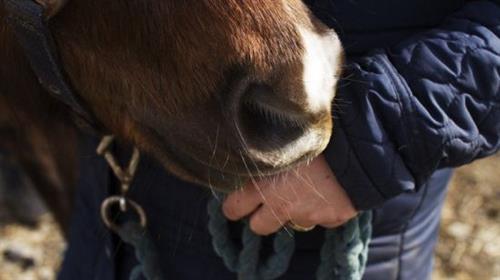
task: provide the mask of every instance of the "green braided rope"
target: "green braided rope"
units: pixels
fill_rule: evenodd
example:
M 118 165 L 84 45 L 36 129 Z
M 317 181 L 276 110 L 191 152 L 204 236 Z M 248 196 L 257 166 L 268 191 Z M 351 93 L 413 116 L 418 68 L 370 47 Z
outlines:
M 220 201 L 214 198 L 208 203 L 209 222 L 208 226 L 212 239 L 212 243 L 215 251 L 223 260 L 229 270 L 238 274 L 240 280 L 269 280 L 278 278 L 286 272 L 295 247 L 293 237 L 282 230 L 274 237 L 274 254 L 265 262 L 260 262 L 259 258 L 261 249 L 261 238 L 251 232 L 248 225 L 245 226 L 242 239 L 243 247 L 240 254 L 238 254 L 237 245 L 230 239 L 227 219 L 223 216 Z M 321 261 L 316 274 L 316 279 L 321 280 L 341 279 L 350 280 L 356 280 L 361 279 L 366 266 L 368 247 L 371 235 L 371 212 L 364 212 L 338 229 L 325 231 L 325 242 L 320 252 Z
M 260 260 L 261 237 L 253 233 L 250 229 L 247 223 L 243 230 L 242 241 L 243 247 L 238 254 L 238 246 L 230 238 L 229 234 L 228 221 L 223 215 L 220 202 L 215 198 L 208 202 L 208 212 L 210 216 L 208 227 L 210 233 L 212 237 L 212 242 L 215 252 L 222 258 L 224 263 L 229 270 L 238 274 L 240 280 L 246 280 L 275 279 L 284 274 L 288 268 L 288 265 L 295 249 L 295 243 L 293 237 L 287 232 L 283 230 L 276 234 L 273 243 L 274 253 L 264 261 Z
M 353 219 L 338 229 L 325 231 L 325 240 L 320 253 L 320 257 L 321 261 L 316 274 L 316 279 L 321 280 L 325 280 L 338 279 L 342 280 L 361 279 L 366 265 L 368 251 L 368 247 L 371 235 L 371 211 L 361 213 L 358 217 Z
M 148 280 L 163 280 L 162 270 L 159 262 L 159 258 L 156 252 L 155 247 L 145 230 L 141 225 L 136 222 L 127 222 L 120 226 L 117 233 L 124 242 L 132 246 L 135 250 L 136 257 L 139 263 L 137 266 L 132 269 L 129 278 L 131 280 L 139 280 L 142 274 Z
M 231 271 L 237 273 L 239 280 L 271 280 L 282 276 L 287 270 L 295 248 L 294 236 L 283 230 L 276 234 L 273 242 L 274 252 L 264 261 L 260 259 L 261 245 L 262 240 L 260 236 L 254 234 L 246 223 L 243 231 L 242 240 L 242 250 L 230 239 L 228 220 L 223 216 L 221 202 L 214 198 L 208 203 L 209 220 L 208 228 L 212 238 L 212 243 L 215 251 L 222 259 L 227 268 Z M 367 261 L 368 247 L 371 235 L 371 212 L 364 212 L 338 229 L 325 231 L 325 240 L 320 253 L 320 264 L 316 273 L 316 280 L 330 280 L 334 279 L 349 280 L 361 280 Z M 131 222 L 122 224 L 117 233 L 124 242 L 134 247 L 136 256 L 139 263 L 131 272 L 130 280 L 138 280 L 141 275 L 150 280 L 159 280 L 163 279 L 159 258 L 155 250 L 154 245 L 142 227 L 136 223 Z

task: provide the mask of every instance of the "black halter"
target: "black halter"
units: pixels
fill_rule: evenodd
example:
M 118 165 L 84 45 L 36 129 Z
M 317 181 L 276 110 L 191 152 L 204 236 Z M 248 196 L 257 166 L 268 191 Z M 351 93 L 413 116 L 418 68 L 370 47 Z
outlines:
M 45 8 L 32 0 L 4 0 L 6 10 L 8 14 L 7 20 L 24 50 L 25 55 L 29 62 L 42 87 L 54 97 L 68 106 L 76 116 L 78 121 L 82 121 L 84 125 L 98 131 L 98 124 L 92 113 L 85 109 L 80 98 L 74 92 L 65 74 L 59 58 L 56 44 L 48 27 L 48 23 L 44 16 Z

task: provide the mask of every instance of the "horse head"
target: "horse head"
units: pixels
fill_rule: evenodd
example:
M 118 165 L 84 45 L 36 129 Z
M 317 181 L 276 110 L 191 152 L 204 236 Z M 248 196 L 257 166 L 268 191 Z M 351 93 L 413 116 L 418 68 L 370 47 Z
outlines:
M 62 63 L 76 92 L 99 122 L 118 138 L 137 146 L 159 160 L 169 171 L 183 179 L 224 190 L 239 186 L 251 177 L 274 174 L 318 155 L 328 143 L 332 131 L 331 105 L 342 62 L 342 49 L 336 34 L 318 21 L 300 0 L 258 1 L 214 0 L 157 1 L 153 0 L 105 1 L 90 0 L 84 1 L 36 0 L 47 8 L 50 18 L 50 29 L 56 42 Z

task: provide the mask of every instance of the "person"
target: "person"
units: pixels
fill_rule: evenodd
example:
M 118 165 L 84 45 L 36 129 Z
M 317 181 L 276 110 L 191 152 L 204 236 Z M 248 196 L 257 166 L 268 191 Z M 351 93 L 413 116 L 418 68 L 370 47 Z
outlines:
M 430 279 L 442 205 L 445 198 L 452 168 L 495 153 L 500 147 L 500 1 L 461 1 L 455 0 L 427 1 L 310 0 L 306 3 L 320 19 L 338 32 L 347 54 L 346 75 L 336 97 L 333 135 L 327 150 L 309 165 L 291 171 L 271 181 L 260 181 L 232 194 L 225 200 L 223 208 L 226 216 L 232 220 L 249 217 L 251 228 L 258 234 L 267 235 L 277 231 L 288 223 L 297 228 L 310 231 L 296 234 L 296 251 L 288 271 L 281 279 L 311 279 L 318 264 L 324 228 L 337 227 L 364 210 L 373 210 L 373 235 L 369 248 L 369 257 L 364 279 Z M 150 214 L 150 229 L 154 234 L 167 279 L 235 279 L 213 250 L 207 228 L 206 202 L 211 195 L 199 188 L 168 175 L 154 161 L 145 159 L 139 167 L 136 180 L 141 182 L 141 190 L 132 189 L 131 194 Z M 107 169 L 104 162 L 96 158 L 86 157 L 83 165 L 81 185 L 70 235 L 69 245 L 59 279 L 126 279 L 136 261 L 130 246 L 120 246 L 102 225 L 95 224 L 99 219 L 99 204 L 106 196 Z M 88 143 L 91 152 L 97 143 Z M 263 246 L 271 246 L 266 238 Z M 158 184 L 163 186 L 149 191 Z M 176 196 L 168 195 L 175 190 Z

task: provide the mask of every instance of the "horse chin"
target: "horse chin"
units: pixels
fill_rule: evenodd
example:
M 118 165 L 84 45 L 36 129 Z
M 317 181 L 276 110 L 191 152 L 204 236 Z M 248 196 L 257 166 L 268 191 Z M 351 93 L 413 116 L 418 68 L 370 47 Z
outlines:
M 181 180 L 199 185 L 219 192 L 223 192 L 227 193 L 240 188 L 246 184 L 249 178 L 250 177 L 234 174 L 217 169 L 199 161 L 185 153 L 173 152 L 177 149 L 163 147 L 161 155 L 158 159 L 167 171 Z
M 163 163 L 166 169 L 175 176 L 184 181 L 196 184 L 218 192 L 228 193 L 241 188 L 248 182 L 248 178 L 232 174 L 228 174 L 220 171 L 215 171 L 211 170 L 207 167 L 201 168 L 196 172 L 191 164 L 188 168 L 184 163 L 173 162 Z
M 247 153 L 237 155 L 233 152 L 225 151 L 220 150 L 217 155 L 206 156 L 206 158 L 211 158 L 210 162 L 202 161 L 200 154 L 182 144 L 169 142 L 168 140 L 162 139 L 164 141 L 154 141 L 162 144 L 152 149 L 148 149 L 160 162 L 168 172 L 182 180 L 206 187 L 221 192 L 230 192 L 241 188 L 254 179 L 258 180 L 278 174 L 294 168 L 309 161 L 320 153 L 326 145 L 327 141 L 321 144 L 321 149 L 313 150 L 291 161 L 275 160 L 264 160 Z M 276 156 L 279 160 L 285 156 Z M 220 155 L 227 157 L 221 160 Z
M 241 172 L 218 169 L 206 163 L 201 162 L 186 154 L 174 153 L 170 152 L 159 160 L 168 172 L 182 180 L 209 188 L 213 191 L 228 193 L 241 188 L 254 179 L 260 179 L 271 176 L 290 169 L 308 160 L 305 159 L 295 163 L 279 167 L 273 167 L 263 168 L 255 172 Z
M 253 180 L 260 180 L 289 170 L 306 163 L 312 159 L 317 154 L 312 154 L 305 156 L 300 160 L 290 164 L 261 170 L 255 174 L 249 173 L 231 173 L 227 171 L 220 170 L 198 161 L 185 155 L 176 154 L 162 160 L 163 164 L 167 171 L 178 177 L 179 179 L 205 187 L 209 188 L 213 191 L 228 193 L 240 189 Z

